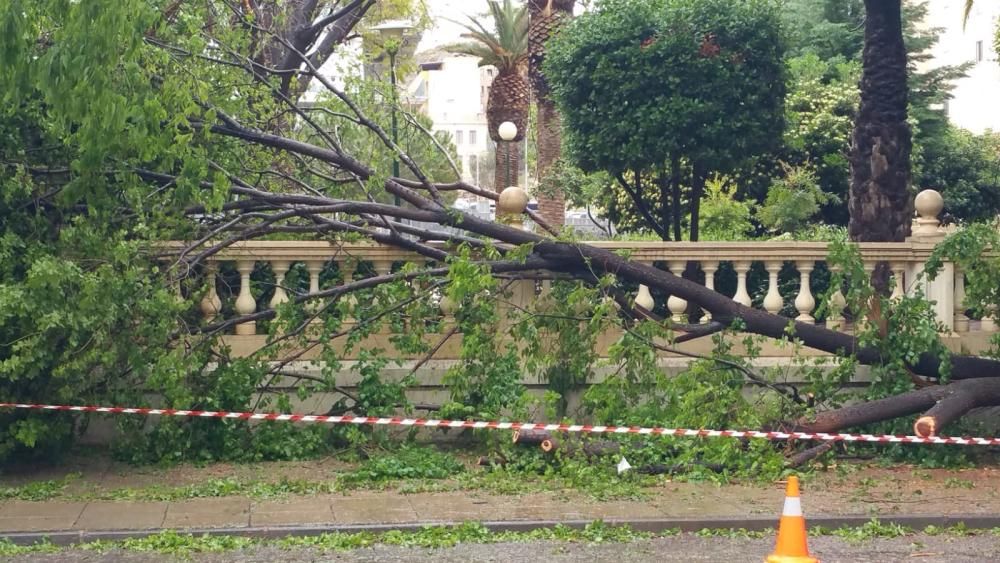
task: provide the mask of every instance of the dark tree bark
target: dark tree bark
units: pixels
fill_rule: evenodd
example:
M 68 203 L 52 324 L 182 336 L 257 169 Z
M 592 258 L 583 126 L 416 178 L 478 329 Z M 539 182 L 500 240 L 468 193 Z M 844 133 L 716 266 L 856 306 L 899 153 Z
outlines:
M 834 432 L 844 428 L 858 426 L 927 411 L 915 424 L 915 432 L 921 436 L 933 436 L 946 424 L 955 420 L 975 407 L 997 404 L 1000 399 L 1000 377 L 961 380 L 947 385 L 934 385 L 887 398 L 871 401 L 817 414 L 812 420 L 801 420 L 795 426 L 796 430 L 811 432 Z
M 544 430 L 523 430 L 516 430 L 512 436 L 512 442 L 516 444 L 525 445 L 540 445 L 543 441 L 551 439 L 553 435 L 549 432 Z
M 911 168 L 910 158 L 912 146 L 911 133 L 907 120 L 907 86 L 906 52 L 903 39 L 900 0 L 865 0 L 866 11 L 860 110 L 853 131 L 850 157 L 851 179 L 849 202 L 849 233 L 852 240 L 880 242 L 902 241 L 909 235 L 913 204 L 910 192 Z
M 545 182 L 550 171 L 561 156 L 561 120 L 557 109 L 549 96 L 548 86 L 542 71 L 545 55 L 545 45 L 572 17 L 575 0 L 529 0 L 528 5 L 530 16 L 529 41 L 529 75 L 537 108 L 537 168 L 536 177 L 540 186 Z M 559 190 L 542 190 L 543 194 L 538 198 L 541 215 L 552 225 L 563 225 L 565 216 L 565 198 Z
M 690 223 L 689 240 L 692 242 L 698 242 L 699 236 L 700 200 L 704 191 L 706 180 L 704 171 L 695 165 L 692 177 L 692 183 L 690 199 Z
M 683 240 L 681 230 L 681 164 L 679 155 L 675 154 L 671 156 L 671 178 L 672 196 L 671 203 L 673 218 L 672 222 L 673 228 L 674 240 L 679 241 Z
M 508 142 L 502 140 L 496 143 L 494 179 L 494 188 L 497 193 L 502 192 L 506 187 L 519 185 L 519 176 L 518 172 L 522 166 L 520 144 L 515 141 Z M 509 178 L 508 175 L 508 165 L 509 167 Z
M 539 208 L 543 217 L 553 225 L 563 225 L 565 221 L 565 198 L 562 192 L 549 186 L 548 176 L 561 155 L 561 117 L 553 102 L 547 99 L 537 99 L 538 117 L 536 141 L 537 145 L 537 180 L 542 189 L 538 198 Z

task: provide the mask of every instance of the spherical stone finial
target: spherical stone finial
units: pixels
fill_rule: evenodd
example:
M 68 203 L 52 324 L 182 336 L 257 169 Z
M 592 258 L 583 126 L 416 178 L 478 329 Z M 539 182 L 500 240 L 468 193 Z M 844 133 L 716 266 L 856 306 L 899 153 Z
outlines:
M 918 193 L 914 202 L 917 213 L 923 219 L 929 219 L 936 220 L 944 208 L 944 199 L 938 191 L 931 189 L 927 189 Z
M 518 186 L 511 186 L 506 188 L 500 193 L 497 207 L 498 215 L 520 215 L 526 210 L 529 200 L 527 192 L 522 188 Z

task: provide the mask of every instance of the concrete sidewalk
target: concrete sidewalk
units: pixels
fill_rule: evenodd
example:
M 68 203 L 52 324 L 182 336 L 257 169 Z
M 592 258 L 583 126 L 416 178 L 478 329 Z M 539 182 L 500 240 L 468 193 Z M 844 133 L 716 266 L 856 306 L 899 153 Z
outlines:
M 95 501 L 7 501 L 0 504 L 0 535 L 22 543 L 46 537 L 60 543 L 99 539 L 114 539 L 167 529 L 247 535 L 275 535 L 313 533 L 326 531 L 403 529 L 438 523 L 483 522 L 497 529 L 524 529 L 561 523 L 576 525 L 599 519 L 609 522 L 627 523 L 638 529 L 653 531 L 669 528 L 696 530 L 708 527 L 762 529 L 774 526 L 782 504 L 783 490 L 780 484 L 764 487 L 731 485 L 722 487 L 708 483 L 677 483 L 651 489 L 649 500 L 597 502 L 572 494 L 534 493 L 517 496 L 497 496 L 476 491 L 403 494 L 393 491 L 365 491 L 339 495 L 294 496 L 278 500 L 255 500 L 244 497 L 201 498 L 169 502 Z M 867 500 L 847 499 L 842 489 L 804 491 L 803 501 L 810 524 L 827 526 L 858 525 L 873 517 L 917 527 L 954 524 L 960 521 L 971 527 L 1000 527 L 1000 501 L 992 490 L 949 489 L 947 497 L 920 499 L 922 492 L 902 498 L 866 495 Z

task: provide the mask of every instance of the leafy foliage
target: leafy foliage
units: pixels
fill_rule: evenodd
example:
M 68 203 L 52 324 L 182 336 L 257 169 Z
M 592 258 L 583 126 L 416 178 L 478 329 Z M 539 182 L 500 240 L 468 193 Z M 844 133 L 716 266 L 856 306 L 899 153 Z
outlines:
M 502 72 L 515 72 L 527 62 L 528 50 L 528 31 L 529 17 L 527 6 L 516 7 L 511 0 L 493 0 L 488 3 L 490 13 L 495 29 L 490 30 L 475 18 L 469 17 L 471 25 L 463 25 L 467 31 L 463 37 L 473 40 L 467 43 L 447 47 L 452 52 L 471 55 L 480 59 L 479 66 L 493 66 Z
M 759 1 L 736 4 L 714 0 L 665 0 L 653 2 L 614 0 L 601 3 L 595 11 L 583 14 L 549 45 L 545 71 L 564 120 L 568 155 L 585 171 L 603 170 L 620 178 L 624 174 L 656 176 L 659 187 L 656 201 L 648 199 L 639 178 L 634 178 L 633 203 L 642 209 L 646 227 L 664 234 L 669 230 L 665 180 L 673 173 L 676 191 L 682 159 L 690 169 L 691 200 L 699 200 L 704 181 L 713 172 L 725 173 L 776 144 L 782 130 L 785 71 L 782 59 L 784 45 L 775 4 Z M 675 224 L 679 224 L 678 199 L 673 200 Z M 694 203 L 692 223 L 697 224 L 697 207 Z
M 770 230 L 778 232 L 793 232 L 805 229 L 819 211 L 822 204 L 827 202 L 828 196 L 821 189 L 814 174 L 811 170 L 800 168 L 786 168 L 786 177 L 775 182 L 770 189 L 766 199 L 758 214 L 760 221 Z

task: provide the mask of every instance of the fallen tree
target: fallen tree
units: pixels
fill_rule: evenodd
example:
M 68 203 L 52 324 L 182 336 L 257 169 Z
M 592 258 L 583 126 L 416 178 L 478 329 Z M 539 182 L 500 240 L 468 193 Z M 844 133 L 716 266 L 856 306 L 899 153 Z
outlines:
M 1 207 L 13 229 L 18 221 L 36 221 L 45 227 L 16 233 L 20 237 L 43 236 L 53 249 L 72 225 L 92 221 L 96 233 L 69 251 L 74 260 L 114 228 L 115 240 L 154 253 L 157 264 L 167 260 L 166 273 L 151 267 L 133 286 L 144 289 L 160 282 L 182 285 L 189 302 L 155 318 L 167 335 L 138 341 L 158 369 L 165 348 L 198 356 L 203 365 L 226 358 L 211 338 L 240 323 L 292 317 L 292 322 L 266 346 L 262 358 L 294 339 L 302 351 L 334 338 L 359 336 L 377 322 L 400 315 L 448 285 L 456 263 L 485 270 L 503 280 L 548 277 L 593 287 L 616 305 L 612 320 L 631 330 L 652 317 L 632 304 L 628 288 L 641 284 L 710 312 L 713 322 L 702 326 L 664 323 L 675 343 L 710 336 L 738 323 L 743 332 L 776 339 L 794 338 L 804 346 L 845 357 L 864 365 L 883 365 L 889 360 L 886 348 L 853 335 L 747 307 L 705 286 L 595 246 L 560 238 L 537 214 L 496 194 L 460 181 L 434 182 L 382 126 L 321 70 L 313 52 L 288 30 L 276 31 L 238 2 L 222 2 L 226 26 L 199 7 L 179 6 L 167 16 L 135 4 L 122 5 L 113 31 L 119 57 L 133 65 L 86 51 L 88 44 L 53 39 L 46 29 L 23 28 L 11 44 L 29 60 L 64 78 L 56 87 L 27 63 L 11 70 L 5 93 L 31 109 L 3 124 L 17 148 L 3 164 L 4 180 L 21 186 Z M 294 312 L 269 307 L 206 324 L 191 321 L 189 312 L 201 286 L 198 276 L 207 258 L 243 240 L 288 236 L 331 241 L 363 239 L 413 252 L 437 264 L 337 283 L 316 291 L 289 291 Z M 928 349 L 910 358 L 904 368 L 931 386 L 876 401 L 825 411 L 789 423 L 797 429 L 827 432 L 920 413 L 915 432 L 933 435 L 974 408 L 1000 404 L 1000 360 Z M 521 214 L 538 225 L 539 234 L 513 225 L 484 220 L 450 207 L 445 196 L 455 191 L 496 200 L 500 209 Z M 362 155 L 352 155 L 340 141 L 343 126 L 375 136 L 404 165 L 405 173 L 393 177 Z M 409 295 L 384 295 L 386 306 L 351 327 L 331 321 L 353 294 L 406 285 Z M 322 29 L 362 18 L 371 2 L 336 3 L 305 26 L 313 44 L 325 44 Z M 306 83 L 316 84 L 339 109 L 336 126 L 325 125 L 314 117 L 324 104 L 305 106 L 291 98 Z M 113 366 L 97 355 L 82 366 L 91 374 L 133 374 L 138 357 L 123 346 Z M 84 72 L 64 67 L 45 57 L 61 41 L 98 61 Z M 37 315 L 25 313 L 23 324 L 11 323 L 7 341 L 15 343 L 36 332 Z M 113 325 L 116 331 L 145 335 L 141 307 Z M 283 58 L 280 65 L 259 56 L 260 42 L 236 43 L 241 33 L 263 40 Z M 263 368 L 268 389 L 301 350 Z M 43 386 L 9 386 L 11 395 L 31 397 L 50 392 L 55 384 L 46 379 Z M 11 367 L 31 361 L 11 344 L 3 345 Z M 66 353 L 90 346 L 86 333 L 67 338 Z M 377 407 L 393 408 L 404 398 L 398 385 Z M 163 251 L 163 236 L 183 236 L 189 244 Z M 61 97 L 88 96 L 100 102 L 83 108 Z M 58 18 L 83 22 L 89 15 L 79 7 Z M 204 23 L 194 39 L 180 14 Z M 343 412 L 372 408 L 361 394 Z M 145 108 L 151 103 L 156 107 L 119 117 L 115 108 Z M 139 30 L 126 24 L 133 16 L 146 24 Z M 144 381 L 123 380 L 119 385 L 133 389 Z M 886 300 L 884 317 L 893 320 L 893 305 Z M 165 373 L 190 371 L 167 364 Z M 200 398 L 177 393 L 194 405 Z M 53 140 L 69 148 L 52 151 Z

